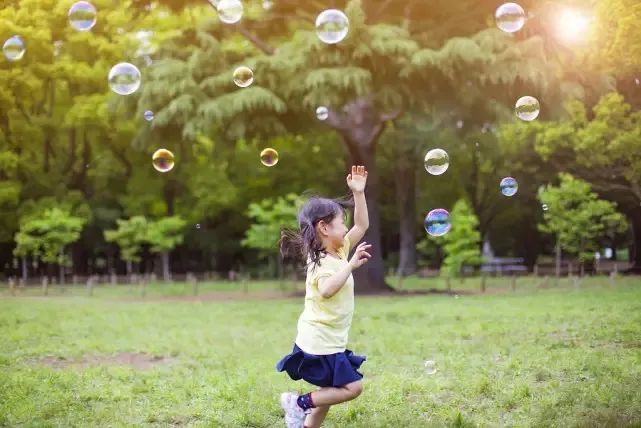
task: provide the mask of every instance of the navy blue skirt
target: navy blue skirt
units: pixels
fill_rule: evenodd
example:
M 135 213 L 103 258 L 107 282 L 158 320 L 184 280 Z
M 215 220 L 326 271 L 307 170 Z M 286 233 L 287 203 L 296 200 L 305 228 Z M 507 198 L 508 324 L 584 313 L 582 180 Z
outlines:
M 321 387 L 340 387 L 355 381 L 361 380 L 363 376 L 358 370 L 363 362 L 367 359 L 365 356 L 355 355 L 351 350 L 347 349 L 343 352 L 326 355 L 319 355 L 309 354 L 302 351 L 295 343 L 292 352 L 284 357 L 277 363 L 276 368 L 279 372 L 286 371 L 289 376 L 294 380 L 298 380 L 302 379 L 311 384 Z

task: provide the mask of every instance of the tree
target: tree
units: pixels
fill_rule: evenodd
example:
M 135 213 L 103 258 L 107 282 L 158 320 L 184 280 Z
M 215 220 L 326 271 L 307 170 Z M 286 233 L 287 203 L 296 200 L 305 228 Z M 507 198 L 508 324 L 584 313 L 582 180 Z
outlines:
M 150 246 L 151 253 L 160 253 L 162 264 L 163 280 L 170 281 L 169 255 L 169 251 L 173 250 L 177 245 L 182 243 L 184 238 L 183 234 L 186 223 L 180 216 L 173 216 L 163 218 L 159 220 L 148 223 L 147 232 L 145 239 Z
M 248 215 L 253 221 L 250 227 L 246 232 L 243 241 L 241 242 L 243 246 L 259 250 L 263 256 L 268 258 L 273 264 L 277 266 L 279 275 L 281 274 L 282 265 L 279 256 L 278 242 L 282 228 L 289 228 L 294 229 L 298 227 L 297 220 L 297 214 L 302 205 L 302 199 L 298 195 L 290 193 L 284 197 L 280 197 L 276 199 L 265 199 L 258 203 L 250 203 L 248 211 Z
M 21 225 L 21 228 L 15 239 L 19 244 L 15 251 L 16 255 L 25 256 L 30 253 L 41 257 L 47 263 L 57 263 L 59 267 L 60 283 L 64 282 L 64 267 L 67 261 L 64 248 L 78 239 L 86 219 L 74 216 L 58 207 L 46 210 L 38 216 L 31 218 Z
M 618 207 L 627 215 L 631 223 L 633 238 L 633 251 L 631 251 L 632 271 L 641 271 L 641 112 L 632 110 L 620 94 L 612 93 L 603 97 L 590 113 L 582 103 L 573 100 L 566 105 L 568 118 L 556 121 L 542 121 L 535 123 L 514 125 L 505 129 L 504 137 L 518 144 L 532 144 L 543 159 L 561 171 L 567 172 L 590 183 L 593 189 L 601 196 L 617 203 Z
M 566 173 L 559 174 L 560 182 L 558 186 L 547 185 L 539 190 L 539 200 L 547 206 L 544 215 L 544 222 L 538 226 L 542 232 L 554 234 L 561 249 L 577 256 L 581 263 L 582 271 L 585 263 L 593 261 L 595 252 L 598 251 L 605 236 L 624 231 L 627 227 L 624 217 L 616 211 L 616 204 L 611 202 L 599 199 L 597 194 L 592 191 L 589 184 Z
M 120 247 L 120 257 L 126 261 L 128 275 L 132 274 L 132 263 L 137 263 L 141 261 L 140 252 L 147 241 L 147 234 L 148 224 L 147 219 L 143 216 L 134 216 L 127 220 L 117 219 L 117 230 L 106 230 L 104 233 L 105 240 L 108 242 L 114 242 Z
M 480 250 L 480 234 L 478 230 L 478 220 L 465 200 L 461 199 L 453 207 L 450 218 L 451 222 L 451 229 L 443 238 L 443 248 L 446 255 L 442 266 L 441 271 L 451 277 L 455 277 L 463 274 L 463 268 L 466 266 L 478 266 L 482 262 Z

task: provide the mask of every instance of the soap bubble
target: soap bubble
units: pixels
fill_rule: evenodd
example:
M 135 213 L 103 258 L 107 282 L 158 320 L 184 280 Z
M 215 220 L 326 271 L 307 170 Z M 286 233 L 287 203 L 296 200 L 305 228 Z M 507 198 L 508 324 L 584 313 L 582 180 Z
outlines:
M 108 78 L 110 88 L 116 93 L 120 95 L 129 95 L 137 91 L 141 83 L 141 73 L 135 65 L 128 63 L 120 63 L 111 68 Z
M 316 115 L 319 120 L 323 121 L 327 119 L 329 114 L 328 108 L 324 106 L 318 106 L 316 110 Z
M 548 205 L 546 204 L 542 204 L 542 207 L 543 211 L 548 211 L 549 209 Z
M 518 189 L 518 184 L 515 178 L 510 177 L 506 177 L 501 180 L 500 185 L 500 189 L 502 194 L 509 197 L 513 196 L 517 193 Z
M 430 360 L 426 360 L 424 364 L 426 372 L 426 374 L 431 375 L 435 374 L 437 371 L 435 362 Z
M 22 59 L 24 55 L 26 50 L 24 42 L 20 36 L 14 35 L 5 41 L 3 45 L 3 52 L 6 59 L 12 62 Z
M 172 152 L 166 149 L 159 149 L 154 152 L 152 158 L 154 170 L 155 169 L 160 172 L 168 172 L 173 169 L 174 165 L 174 156 Z
M 91 3 L 84 1 L 80 1 L 73 4 L 68 11 L 68 18 L 71 26 L 78 31 L 88 31 L 92 29 L 96 23 L 97 17 L 97 12 L 95 7 Z
M 522 28 L 525 22 L 525 13 L 522 7 L 515 3 L 505 3 L 497 8 L 495 15 L 497 27 L 503 31 L 511 33 L 518 31 Z
M 242 3 L 238 0 L 219 0 L 217 6 L 217 10 L 220 20 L 224 23 L 229 24 L 233 24 L 239 22 L 242 16 L 243 12 L 243 8 Z
M 449 157 L 446 151 L 436 148 L 438 149 L 433 149 L 427 152 L 424 159 L 424 166 L 427 172 L 433 175 L 440 175 L 444 173 L 448 169 L 449 165 Z
M 148 121 L 152 121 L 154 118 L 154 112 L 150 110 L 146 110 L 143 115 L 145 120 Z
M 263 150 L 262 150 L 260 154 L 260 158 L 263 165 L 270 167 L 275 165 L 278 163 L 279 157 L 278 153 L 275 149 L 271 148 L 267 148 Z
M 240 87 L 244 88 L 250 86 L 253 82 L 253 71 L 249 67 L 243 66 L 239 66 L 234 70 L 233 75 L 233 79 L 235 84 Z
M 432 236 L 443 236 L 449 231 L 451 227 L 450 220 L 450 216 L 448 211 L 444 209 L 435 209 L 430 211 L 425 218 L 424 225 L 427 233 Z
M 269 0 L 263 0 L 262 5 L 263 9 L 266 10 L 266 11 L 271 9 L 273 5 L 273 1 Z
M 317 18 L 315 24 L 317 35 L 321 41 L 327 44 L 334 44 L 338 43 L 344 39 L 348 32 L 349 22 L 347 16 L 341 11 L 334 9 L 329 9 L 320 13 Z
M 527 121 L 531 121 L 537 118 L 539 114 L 540 110 L 540 106 L 539 102 L 536 98 L 529 96 L 523 96 L 517 100 L 515 107 L 515 111 L 517 116 L 522 120 Z

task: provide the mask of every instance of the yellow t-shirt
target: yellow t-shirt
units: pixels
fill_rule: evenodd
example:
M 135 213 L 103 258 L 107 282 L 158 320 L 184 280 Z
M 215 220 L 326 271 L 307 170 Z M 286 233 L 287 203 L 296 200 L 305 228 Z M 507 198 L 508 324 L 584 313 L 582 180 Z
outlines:
M 342 248 L 337 252 L 341 259 L 328 255 L 324 256 L 317 267 L 310 266 L 307 271 L 305 304 L 304 309 L 298 320 L 298 332 L 295 342 L 304 352 L 317 355 L 326 355 L 345 351 L 348 340 L 348 334 L 354 310 L 354 281 L 351 273 L 346 282 L 336 294 L 329 298 L 323 298 L 318 288 L 318 279 L 328 277 L 344 268 L 348 262 L 348 256 L 350 248 L 349 238 L 345 237 Z

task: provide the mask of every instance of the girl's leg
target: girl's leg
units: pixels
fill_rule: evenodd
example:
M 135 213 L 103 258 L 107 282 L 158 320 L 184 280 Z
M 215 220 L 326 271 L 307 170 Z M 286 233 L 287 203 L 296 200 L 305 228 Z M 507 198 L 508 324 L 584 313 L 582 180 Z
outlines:
M 311 409 L 313 411 L 305 418 L 304 426 L 310 428 L 320 428 L 322 423 L 324 420 L 330 408 L 329 404 L 324 406 L 318 406 Z
M 340 387 L 324 387 L 317 391 L 311 393 L 311 397 L 314 404 L 316 407 L 327 406 L 337 404 L 354 399 L 362 393 L 363 388 L 361 379 L 359 380 Z

